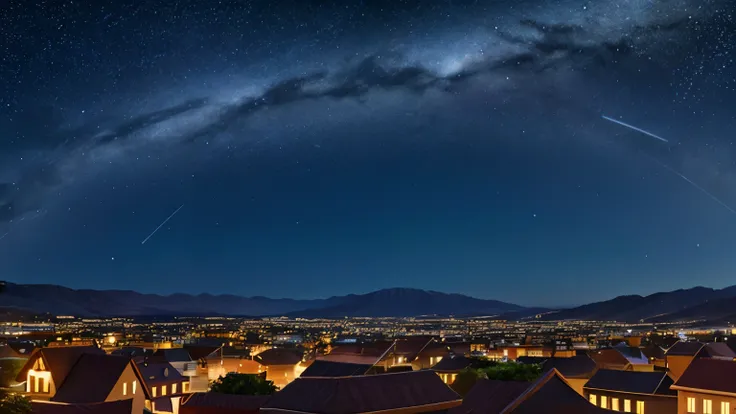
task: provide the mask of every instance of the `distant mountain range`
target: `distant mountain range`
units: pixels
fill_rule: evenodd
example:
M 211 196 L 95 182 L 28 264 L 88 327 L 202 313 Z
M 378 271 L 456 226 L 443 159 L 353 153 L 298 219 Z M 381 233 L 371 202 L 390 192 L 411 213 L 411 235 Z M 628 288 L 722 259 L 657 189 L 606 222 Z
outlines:
M 713 322 L 721 322 L 736 321 L 736 285 L 721 289 L 716 289 L 701 287 L 656 293 L 646 296 L 632 295 L 620 296 L 606 301 L 598 302 L 545 314 L 543 318 L 549 320 L 611 320 L 627 322 L 670 322 L 700 320 L 705 320 Z
M 144 294 L 128 290 L 77 290 L 55 285 L 26 285 L 7 283 L 0 295 L 0 306 L 4 312 L 14 309 L 21 313 L 33 312 L 57 315 L 94 316 L 254 316 L 281 316 L 313 318 L 373 317 L 441 315 L 470 316 L 496 316 L 507 319 L 520 319 L 540 315 L 543 320 L 601 320 L 631 322 L 664 322 L 702 320 L 716 323 L 736 321 L 736 286 L 720 289 L 697 287 L 653 294 L 646 296 L 633 295 L 621 296 L 609 300 L 561 310 L 541 308 L 529 308 L 494 300 L 477 299 L 469 296 L 406 288 L 392 288 L 359 295 L 334 296 L 326 299 L 303 300 L 202 294 L 198 295 L 178 294 L 166 295 Z
M 197 295 L 179 294 L 166 295 L 144 294 L 128 290 L 77 290 L 55 285 L 26 285 L 7 283 L 4 292 L 0 294 L 0 306 L 56 315 L 97 316 L 181 316 L 190 315 L 209 316 L 213 315 L 314 317 L 334 318 L 363 316 L 368 317 L 437 315 L 456 315 L 461 316 L 494 315 L 525 310 L 521 306 L 493 300 L 476 299 L 468 296 L 405 288 L 386 289 L 360 295 L 334 296 L 326 299 L 302 300 L 204 294 Z

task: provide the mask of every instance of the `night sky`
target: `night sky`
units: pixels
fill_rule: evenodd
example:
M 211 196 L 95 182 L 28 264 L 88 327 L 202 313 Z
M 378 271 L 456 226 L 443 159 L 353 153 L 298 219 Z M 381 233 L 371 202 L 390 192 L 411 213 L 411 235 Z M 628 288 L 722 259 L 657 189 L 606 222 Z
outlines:
M 54 283 L 76 288 L 116 288 L 159 293 L 229 293 L 278 297 L 313 298 L 402 286 L 460 293 L 530 305 L 566 305 L 701 285 L 721 288 L 736 280 L 736 165 L 736 5 L 728 0 L 453 1 L 427 0 L 134 1 L 130 0 L 60 1 L 9 0 L 0 9 L 0 278 L 17 283 Z M 605 119 L 605 115 L 665 140 Z

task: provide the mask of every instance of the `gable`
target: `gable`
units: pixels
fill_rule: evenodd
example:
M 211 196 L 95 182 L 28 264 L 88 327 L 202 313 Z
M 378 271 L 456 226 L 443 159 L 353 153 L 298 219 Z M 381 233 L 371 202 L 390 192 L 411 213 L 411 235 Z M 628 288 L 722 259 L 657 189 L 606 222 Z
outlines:
M 81 356 L 63 383 L 58 386 L 57 392 L 52 401 L 75 403 L 96 403 L 106 401 L 126 369 L 131 369 L 132 361 L 125 357 L 119 356 L 86 354 Z

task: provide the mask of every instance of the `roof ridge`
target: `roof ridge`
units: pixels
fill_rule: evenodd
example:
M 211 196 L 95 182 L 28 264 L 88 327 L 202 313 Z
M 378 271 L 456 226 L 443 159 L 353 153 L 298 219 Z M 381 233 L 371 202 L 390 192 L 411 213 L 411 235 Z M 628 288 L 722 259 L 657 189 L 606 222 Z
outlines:
M 70 367 L 60 384 L 54 384 L 57 392 L 61 389 L 66 382 L 70 375 L 78 364 L 82 357 L 86 353 L 80 353 L 74 362 Z M 49 366 L 45 363 L 47 369 L 51 374 L 53 380 L 53 370 L 51 370 Z M 42 348 L 42 356 L 45 360 L 45 353 L 43 353 L 43 349 L 50 349 L 48 348 Z M 47 362 L 49 361 L 44 361 Z
M 501 409 L 501 414 L 510 412 L 519 406 L 523 402 L 531 395 L 532 395 L 537 391 L 544 385 L 550 381 L 553 377 L 557 376 L 561 379 L 563 378 L 559 374 L 556 368 L 552 368 L 535 381 L 529 388 L 522 393 L 515 399 L 511 402 L 502 410 Z M 565 382 L 566 386 L 568 384 Z
M 666 376 L 667 378 L 667 372 L 662 372 L 663 375 L 662 376 L 659 382 L 655 388 L 652 394 L 657 394 L 657 393 L 665 378 Z

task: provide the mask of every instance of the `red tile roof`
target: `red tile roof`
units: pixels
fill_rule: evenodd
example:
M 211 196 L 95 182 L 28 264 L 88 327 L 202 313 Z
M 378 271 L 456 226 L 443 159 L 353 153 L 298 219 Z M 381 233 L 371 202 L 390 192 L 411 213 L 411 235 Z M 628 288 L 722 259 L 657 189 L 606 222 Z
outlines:
M 258 396 L 236 395 L 208 392 L 206 393 L 196 393 L 183 397 L 180 408 L 180 414 L 208 413 L 231 414 L 258 414 L 261 409 L 272 396 Z
M 671 347 L 666 351 L 666 356 L 694 356 L 700 351 L 704 344 L 697 342 L 678 341 Z
M 688 367 L 672 387 L 672 389 L 677 389 L 681 387 L 707 391 L 722 392 L 736 394 L 736 362 L 717 359 L 700 358 L 692 361 Z
M 337 414 L 346 414 L 396 410 L 410 408 L 416 413 L 444 410 L 461 405 L 461 398 L 453 391 L 432 371 L 424 370 L 419 371 L 374 375 L 337 378 L 298 378 L 273 396 L 260 411 L 265 413 L 281 410 L 298 411 L 304 413 Z
M 396 342 L 394 341 L 376 341 L 362 344 L 346 344 L 338 345 L 331 351 L 330 355 L 336 355 L 338 354 L 343 355 L 347 354 L 352 355 L 370 356 L 381 357 L 388 353 L 389 350 L 393 349 Z
M 590 403 L 573 389 L 569 386 L 556 369 L 552 369 L 539 378 L 531 387 L 507 406 L 501 413 L 506 414 L 567 414 L 571 413 L 582 414 L 607 414 L 611 412 L 598 407 Z
M 125 370 L 132 364 L 131 360 L 123 356 L 84 354 L 79 359 L 69 373 L 66 379 L 58 389 L 52 400 L 57 402 L 78 403 L 90 403 L 103 402 L 107 398 Z
M 26 380 L 28 371 L 31 369 L 38 358 L 42 358 L 46 369 L 51 372 L 52 378 L 57 388 L 61 386 L 69 373 L 80 357 L 85 354 L 106 354 L 101 349 L 91 346 L 70 346 L 68 347 L 61 347 L 39 348 L 35 350 L 17 377 L 17 381 L 21 382 Z
M 723 342 L 716 342 L 714 343 L 709 343 L 704 346 L 703 347 L 698 354 L 698 356 L 701 356 L 713 358 L 729 359 L 732 360 L 736 359 L 736 353 L 729 347 L 727 343 Z
M 89 404 L 73 404 L 53 402 L 32 401 L 32 414 L 131 414 L 133 407 L 133 399 L 127 399 L 118 401 Z
M 490 380 L 479 380 L 470 390 L 464 398 L 461 406 L 453 408 L 449 411 L 449 414 L 500 414 L 502 410 L 523 393 L 531 386 L 531 382 Z
M 599 368 L 614 367 L 622 367 L 627 365 L 630 363 L 628 359 L 615 349 L 610 348 L 608 349 L 603 349 L 589 352 L 588 354 L 590 358 L 594 360 L 596 364 Z
M 280 365 L 297 365 L 302 359 L 303 355 L 298 352 L 290 350 L 276 348 L 272 348 L 256 355 L 253 359 L 260 364 L 265 366 Z

